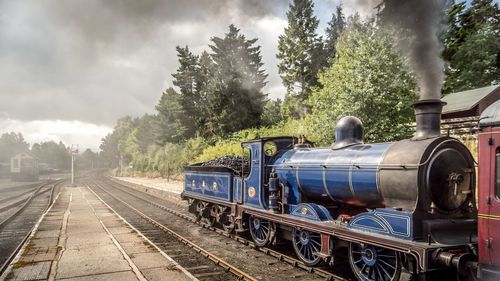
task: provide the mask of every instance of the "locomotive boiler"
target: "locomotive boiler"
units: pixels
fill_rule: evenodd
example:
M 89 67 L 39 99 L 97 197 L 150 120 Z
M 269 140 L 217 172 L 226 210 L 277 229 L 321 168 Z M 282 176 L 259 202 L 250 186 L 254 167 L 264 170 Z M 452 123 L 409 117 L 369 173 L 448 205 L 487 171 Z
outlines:
M 440 135 L 440 117 L 443 104 L 440 100 L 424 100 L 415 104 L 417 126 L 415 137 L 392 143 L 363 144 L 363 128 L 360 120 L 355 117 L 343 117 L 336 126 L 335 141 L 331 147 L 315 149 L 305 145 L 299 145 L 294 148 L 280 153 L 268 166 L 273 168 L 280 183 L 295 191 L 289 200 L 292 204 L 304 202 L 318 203 L 326 207 L 333 207 L 333 213 L 345 212 L 342 207 L 369 209 L 384 208 L 406 212 L 411 212 L 412 220 L 422 220 L 424 224 L 420 227 L 414 227 L 410 237 L 422 238 L 423 227 L 430 228 L 437 224 L 442 228 L 447 222 L 434 220 L 440 218 L 474 218 L 476 214 L 473 194 L 475 181 L 474 161 L 468 149 L 459 140 Z M 475 221 L 464 221 L 458 228 L 466 227 L 469 232 L 474 227 Z M 437 241 L 448 238 L 433 232 L 429 232 Z M 458 222 L 452 221 L 450 227 L 456 228 Z
M 295 137 L 272 137 L 243 142 L 242 147 L 248 151 L 249 159 L 236 168 L 226 165 L 197 164 L 185 167 L 185 183 L 182 197 L 189 201 L 189 208 L 197 217 L 210 225 L 217 223 L 229 232 L 248 232 L 257 246 L 266 246 L 280 240 L 289 240 L 299 259 L 309 266 L 335 260 L 338 250 L 347 249 L 352 270 L 359 280 L 400 280 L 402 274 L 416 275 L 423 281 L 430 275 L 453 268 L 458 275 L 477 257 L 477 238 L 475 192 L 475 162 L 468 149 L 458 140 L 440 134 L 441 111 L 444 103 L 439 100 L 421 100 L 414 104 L 416 119 L 416 132 L 413 138 L 394 142 L 369 144 L 363 142 L 363 125 L 357 117 L 348 116 L 341 119 L 335 128 L 335 141 L 330 147 L 314 148 L 307 142 Z

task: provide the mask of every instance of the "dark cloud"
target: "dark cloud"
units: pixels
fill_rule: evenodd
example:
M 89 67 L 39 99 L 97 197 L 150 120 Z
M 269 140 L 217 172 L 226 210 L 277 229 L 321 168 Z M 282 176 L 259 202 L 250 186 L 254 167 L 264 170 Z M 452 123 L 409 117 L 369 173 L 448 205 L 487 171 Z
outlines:
M 101 124 L 113 124 L 115 119 L 126 114 L 137 115 L 152 111 L 161 93 L 170 83 L 172 73 L 177 67 L 175 45 L 188 45 L 198 53 L 208 46 L 210 36 L 222 36 L 230 23 L 234 23 L 250 38 L 257 37 L 262 46 L 265 66 L 270 74 L 268 89 L 275 89 L 281 84 L 276 69 L 275 51 L 277 35 L 282 32 L 288 1 L 233 0 L 213 1 L 208 0 L 150 1 L 123 0 L 107 1 L 87 0 L 83 1 L 0 1 L 0 84 L 0 116 L 24 120 L 58 119 L 69 120 L 79 120 Z

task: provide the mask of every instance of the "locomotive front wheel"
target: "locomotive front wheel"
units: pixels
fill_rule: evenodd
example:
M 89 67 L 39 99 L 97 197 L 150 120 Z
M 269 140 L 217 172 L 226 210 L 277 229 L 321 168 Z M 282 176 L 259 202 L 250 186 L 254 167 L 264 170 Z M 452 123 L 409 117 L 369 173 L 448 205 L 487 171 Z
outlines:
M 321 251 L 321 239 L 320 234 L 308 231 L 309 230 L 301 230 L 294 228 L 293 231 L 293 246 L 296 254 L 306 265 L 311 267 L 317 265 L 322 262 L 322 258 L 315 254 Z
M 253 240 L 257 246 L 262 247 L 267 246 L 272 240 L 272 236 L 274 235 L 275 229 L 274 223 L 270 222 L 269 221 L 252 216 L 250 216 L 249 221 L 250 233 Z
M 370 245 L 351 242 L 349 245 L 349 261 L 352 269 L 358 280 L 363 281 L 395 281 L 399 280 L 401 272 L 401 266 L 398 253 L 395 251 Z

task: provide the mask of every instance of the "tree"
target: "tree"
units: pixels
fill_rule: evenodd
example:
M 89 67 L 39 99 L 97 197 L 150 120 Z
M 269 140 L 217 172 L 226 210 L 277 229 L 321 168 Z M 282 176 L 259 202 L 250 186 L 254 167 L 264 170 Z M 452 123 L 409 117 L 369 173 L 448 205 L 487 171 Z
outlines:
M 209 136 L 211 132 L 211 129 L 207 127 L 209 123 L 209 119 L 210 113 L 208 109 L 208 99 L 209 93 L 213 91 L 213 74 L 216 73 L 216 67 L 209 53 L 205 51 L 203 51 L 199 58 L 199 68 L 198 70 L 195 89 L 198 95 L 200 105 L 197 110 L 198 111 L 195 117 L 197 125 L 197 132 L 199 136 Z
M 312 111 L 306 120 L 311 126 L 313 131 L 319 133 L 319 144 L 327 144 L 332 142 L 332 135 L 336 123 L 342 116 L 351 115 L 359 117 L 365 125 L 365 141 L 369 142 L 386 141 L 408 137 L 411 133 L 409 126 L 414 117 L 412 106 L 417 97 L 415 90 L 416 85 L 414 77 L 406 69 L 403 58 L 395 51 L 389 35 L 377 30 L 368 24 L 360 24 L 358 17 L 351 17 L 345 32 L 341 36 L 337 45 L 338 56 L 334 59 L 332 65 L 318 78 L 323 86 L 320 90 L 314 91 L 309 101 Z
M 215 37 L 211 38 L 212 44 L 210 47 L 212 51 L 210 56 L 213 62 L 213 66 L 207 100 L 209 112 L 209 125 L 215 134 L 219 135 L 223 135 L 243 129 L 259 125 L 265 101 L 265 95 L 261 90 L 266 84 L 267 75 L 263 69 L 262 57 L 260 53 L 260 46 L 253 46 L 258 39 L 251 39 L 247 40 L 234 25 L 230 25 L 228 34 L 227 32 L 224 38 Z
M 317 35 L 316 31 L 319 21 L 313 14 L 313 9 L 314 5 L 312 0 L 295 0 L 290 5 L 287 13 L 288 25 L 284 30 L 284 34 L 279 36 L 277 58 L 279 59 L 278 70 L 283 82 L 287 89 L 287 94 L 286 99 L 292 99 L 296 96 L 299 103 L 303 102 L 309 97 L 313 87 L 318 86 L 317 74 L 327 63 L 323 56 L 323 47 L 322 38 Z M 296 112 L 290 111 L 295 118 L 300 117 Z
M 465 3 L 452 3 L 451 7 L 448 12 L 448 22 L 449 26 L 445 36 L 445 49 L 443 53 L 443 57 L 448 63 L 446 70 L 446 79 L 444 87 L 444 93 L 447 93 L 500 83 L 500 34 L 500 10 L 498 5 L 491 0 L 473 0 L 467 9 Z
M 183 118 L 174 122 L 181 122 L 183 127 L 182 138 L 194 137 L 196 130 L 196 128 L 200 126 L 197 121 L 196 117 L 200 115 L 200 108 L 204 107 L 204 103 L 201 103 L 200 96 L 197 90 L 197 84 L 199 81 L 198 72 L 199 74 L 198 56 L 192 54 L 187 46 L 184 48 L 177 46 L 176 49 L 179 62 L 180 65 L 176 72 L 172 75 L 174 79 L 173 84 L 179 88 L 181 95 L 176 99 L 183 110 Z
M 23 135 L 20 133 L 11 132 L 9 133 L 4 133 L 0 138 L 0 162 L 10 163 L 10 158 L 15 155 L 21 152 L 25 152 L 29 151 L 29 145 L 24 139 Z
M 131 160 L 132 156 L 126 153 L 126 142 L 129 136 L 133 131 L 135 126 L 133 121 L 130 115 L 122 118 L 118 119 L 117 123 L 114 128 L 112 133 L 109 134 L 103 138 L 100 147 L 102 151 L 101 153 L 106 162 L 108 162 L 114 167 L 118 167 L 121 159 L 123 159 L 124 163 L 127 163 Z
M 262 125 L 265 126 L 272 126 L 277 124 L 283 120 L 281 113 L 282 102 L 279 98 L 275 100 L 267 100 L 264 109 L 262 116 Z
M 172 88 L 168 88 L 162 95 L 156 109 L 159 113 L 159 132 L 157 137 L 158 141 L 158 144 L 163 145 L 169 142 L 178 143 L 188 138 L 192 133 L 195 125 L 192 123 L 192 119 L 182 103 L 183 96 L 177 92 Z
M 335 57 L 336 53 L 336 45 L 339 38 L 345 26 L 345 18 L 342 11 L 342 5 L 338 5 L 335 13 L 333 13 L 330 21 L 326 29 L 326 37 L 324 46 L 325 50 L 325 58 L 329 61 Z
M 76 163 L 78 166 L 79 171 L 80 170 L 88 170 L 99 167 L 100 166 L 98 154 L 93 152 L 91 149 L 87 149 L 77 158 Z
M 155 144 L 157 140 L 158 135 L 157 135 L 159 124 L 159 119 L 157 115 L 146 114 L 139 118 L 136 122 L 136 128 L 137 132 L 136 135 L 136 139 L 139 151 L 143 153 L 147 152 L 149 146 Z
M 50 168 L 54 168 L 64 170 L 69 170 L 71 163 L 71 156 L 69 148 L 65 146 L 62 142 L 57 143 L 53 141 L 46 142 L 38 143 L 33 144 L 31 151 L 33 155 L 34 155 L 38 158 L 40 163 L 46 163 Z

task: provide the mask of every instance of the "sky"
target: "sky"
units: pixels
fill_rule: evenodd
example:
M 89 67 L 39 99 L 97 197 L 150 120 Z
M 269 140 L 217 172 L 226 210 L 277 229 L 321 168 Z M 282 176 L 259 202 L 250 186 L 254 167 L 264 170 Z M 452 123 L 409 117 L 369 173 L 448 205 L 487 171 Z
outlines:
M 175 47 L 188 45 L 194 53 L 198 54 L 207 49 L 212 36 L 223 37 L 230 24 L 234 23 L 247 38 L 257 38 L 262 51 L 264 66 L 268 74 L 268 83 L 264 90 L 272 98 L 284 97 L 285 90 L 278 75 L 276 54 L 278 37 L 286 25 L 287 0 L 150 0 L 146 1 L 126 0 L 87 0 L 83 1 L 31 0 L 20 1 L 0 0 L 0 134 L 12 131 L 21 132 L 29 143 L 52 140 L 61 141 L 68 145 L 77 144 L 81 147 L 97 150 L 102 137 L 111 132 L 116 120 L 126 115 L 135 117 L 154 112 L 154 108 L 164 90 L 172 85 L 172 75 L 178 67 Z M 341 0 L 314 0 L 316 15 L 320 21 L 319 33 L 323 33 L 332 13 Z M 344 3 L 346 15 L 356 11 L 363 13 L 368 11 L 359 10 L 358 2 L 375 2 L 375 0 L 349 0 Z

